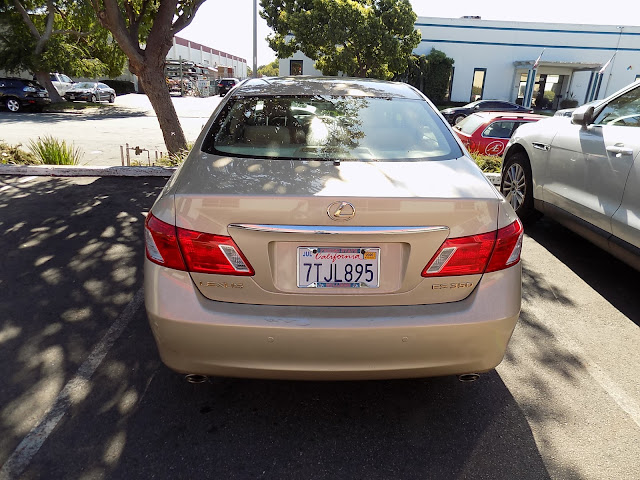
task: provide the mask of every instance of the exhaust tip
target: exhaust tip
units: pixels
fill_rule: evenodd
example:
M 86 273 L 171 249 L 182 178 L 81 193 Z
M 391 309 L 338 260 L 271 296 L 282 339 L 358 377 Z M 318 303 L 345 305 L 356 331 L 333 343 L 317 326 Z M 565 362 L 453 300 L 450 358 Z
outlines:
M 185 378 L 188 383 L 195 384 L 200 384 L 206 382 L 208 378 L 207 376 L 198 374 L 189 374 L 185 375 Z
M 474 382 L 479 379 L 480 375 L 476 373 L 470 373 L 466 374 L 463 374 L 458 376 L 459 381 L 465 383 L 469 383 Z

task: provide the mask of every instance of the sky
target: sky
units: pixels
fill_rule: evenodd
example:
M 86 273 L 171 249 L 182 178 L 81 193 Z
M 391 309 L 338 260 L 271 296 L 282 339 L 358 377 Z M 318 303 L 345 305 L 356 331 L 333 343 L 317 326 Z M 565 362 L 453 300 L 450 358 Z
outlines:
M 487 20 L 524 21 L 554 23 L 598 24 L 615 25 L 640 25 L 640 6 L 638 0 L 558 0 L 554 2 L 515 2 L 511 0 L 451 0 L 447 1 L 429 0 L 411 0 L 412 6 L 418 16 L 457 18 L 467 15 L 475 15 Z M 254 0 L 206 0 L 200 8 L 191 24 L 179 33 L 180 37 L 244 58 L 251 68 L 253 61 L 253 8 Z M 269 47 L 265 39 L 271 31 L 265 21 L 258 16 L 258 35 L 257 62 L 258 66 L 268 64 L 276 58 L 275 54 Z

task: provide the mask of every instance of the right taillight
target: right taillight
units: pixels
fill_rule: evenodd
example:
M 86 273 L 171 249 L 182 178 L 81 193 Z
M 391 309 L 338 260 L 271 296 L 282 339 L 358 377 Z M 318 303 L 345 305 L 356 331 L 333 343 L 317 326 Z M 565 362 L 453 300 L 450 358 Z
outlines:
M 422 277 L 434 277 L 468 275 L 479 274 L 501 270 L 515 265 L 520 259 L 523 233 L 523 228 L 519 219 L 511 224 L 496 231 L 472 236 L 447 239 L 422 271 Z
M 235 243 L 230 237 L 199 232 L 179 228 L 161 221 L 150 213 L 145 223 L 145 238 L 147 258 L 154 263 L 170 268 L 191 272 L 232 275 L 254 275 L 254 270 Z
M 518 218 L 515 222 L 497 231 L 496 244 L 489 263 L 485 272 L 492 272 L 507 268 L 516 264 L 520 260 L 523 238 L 523 225 Z

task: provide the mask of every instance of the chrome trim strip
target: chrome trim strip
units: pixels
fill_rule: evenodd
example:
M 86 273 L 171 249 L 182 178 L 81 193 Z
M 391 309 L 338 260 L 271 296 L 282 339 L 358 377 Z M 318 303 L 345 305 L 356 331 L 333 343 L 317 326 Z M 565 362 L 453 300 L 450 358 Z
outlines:
M 337 226 L 281 225 L 238 224 L 230 224 L 228 228 L 236 228 L 264 232 L 290 234 L 325 234 L 329 235 L 338 234 L 342 235 L 371 234 L 383 235 L 390 234 L 415 234 L 447 231 L 450 229 L 445 226 L 418 226 L 412 227 L 390 226 L 367 227 L 347 226 Z
M 550 146 L 547 144 L 532 142 L 532 147 L 537 149 L 545 151 L 549 151 L 550 150 Z

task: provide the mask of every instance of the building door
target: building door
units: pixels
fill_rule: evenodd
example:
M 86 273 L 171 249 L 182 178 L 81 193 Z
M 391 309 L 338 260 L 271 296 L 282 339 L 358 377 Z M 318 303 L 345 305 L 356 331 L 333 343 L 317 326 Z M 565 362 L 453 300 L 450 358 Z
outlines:
M 483 98 L 483 94 L 485 82 L 486 74 L 486 68 L 475 68 L 474 71 L 471 91 L 470 102 L 479 100 Z

